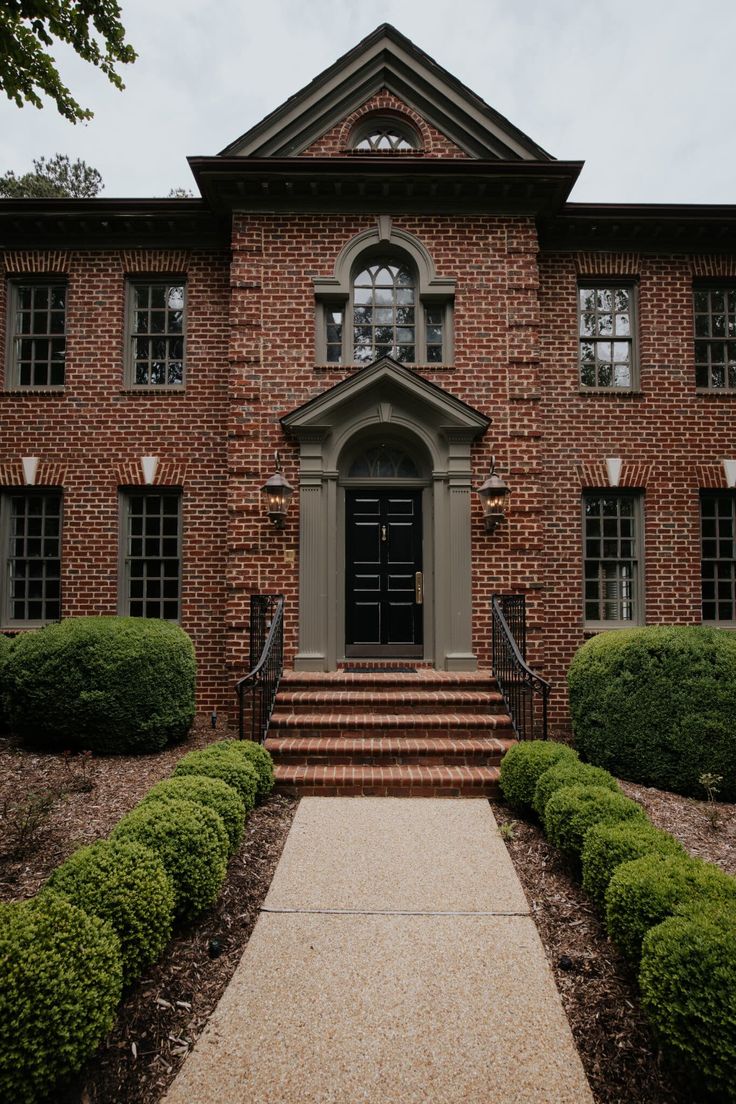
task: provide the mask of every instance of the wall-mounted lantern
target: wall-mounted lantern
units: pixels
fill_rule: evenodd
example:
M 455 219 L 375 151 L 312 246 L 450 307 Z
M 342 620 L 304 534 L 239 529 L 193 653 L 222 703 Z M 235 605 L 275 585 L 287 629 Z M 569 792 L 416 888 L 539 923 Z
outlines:
M 510 493 L 510 489 L 496 472 L 495 467 L 495 458 L 491 458 L 491 470 L 489 476 L 479 488 L 477 492 L 481 500 L 483 511 L 485 532 L 493 532 L 504 518 L 504 504 L 506 496 Z
M 267 480 L 261 489 L 267 499 L 267 511 L 269 518 L 277 529 L 283 529 L 290 498 L 293 493 L 293 488 L 281 472 L 281 466 L 279 453 L 275 452 L 276 471 Z

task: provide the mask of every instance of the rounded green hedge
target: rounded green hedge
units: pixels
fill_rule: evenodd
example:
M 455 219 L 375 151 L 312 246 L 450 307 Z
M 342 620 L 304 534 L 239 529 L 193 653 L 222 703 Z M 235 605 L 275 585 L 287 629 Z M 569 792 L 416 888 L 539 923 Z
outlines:
M 581 785 L 559 788 L 550 798 L 545 807 L 544 826 L 548 839 L 564 853 L 572 858 L 579 858 L 582 851 L 586 834 L 593 825 L 619 823 L 623 821 L 633 821 L 646 822 L 646 815 L 642 807 L 622 794 L 605 787 Z
M 651 854 L 623 864 L 614 872 L 605 895 L 607 928 L 609 934 L 630 962 L 638 964 L 641 954 L 642 941 L 649 930 L 685 907 L 716 903 L 736 905 L 736 880 L 715 866 L 687 855 L 664 856 L 657 854 Z
M 720 1100 L 736 1102 L 736 907 L 698 907 L 665 921 L 648 932 L 644 939 L 639 979 L 643 1005 L 662 1043 L 677 1058 L 685 1062 Z
M 265 800 L 273 790 L 275 782 L 273 763 L 272 757 L 263 745 L 249 740 L 224 740 L 213 746 L 224 748 L 228 748 L 236 752 L 248 762 L 252 763 L 256 773 L 257 783 L 256 799 L 259 803 Z
M 5 704 L 6 681 L 4 669 L 9 658 L 11 649 L 13 644 L 13 639 L 0 634 L 0 731 L 5 731 L 8 726 L 8 721 L 7 710 Z
M 545 809 L 548 801 L 557 790 L 574 785 L 595 786 L 621 792 L 614 778 L 605 770 L 566 757 L 542 773 L 538 779 L 533 798 L 533 809 L 544 823 Z
M 86 912 L 110 923 L 120 942 L 124 984 L 131 984 L 151 962 L 156 961 L 170 938 L 173 925 L 174 895 L 171 882 L 158 855 L 147 847 L 130 840 L 101 840 L 77 851 L 56 870 L 47 883 L 47 888 L 63 896 Z
M 236 790 L 221 779 L 198 775 L 180 775 L 163 781 L 154 786 L 145 796 L 140 804 L 145 804 L 153 800 L 185 799 L 210 808 L 221 817 L 228 836 L 230 855 L 236 850 L 241 840 L 246 820 L 246 811 L 244 802 Z
M 514 808 L 521 811 L 531 811 L 536 786 L 541 774 L 562 760 L 577 761 L 577 753 L 565 745 L 551 741 L 538 740 L 518 743 L 507 751 L 501 760 L 500 771 L 500 788 L 505 801 Z
M 74 617 L 18 637 L 3 670 L 10 727 L 26 742 L 52 750 L 87 749 L 103 754 L 126 754 L 156 751 L 185 737 L 193 721 L 196 666 L 192 642 L 179 626 L 160 620 L 120 617 Z
M 574 657 L 568 675 L 571 713 L 576 746 L 584 758 L 622 777 L 681 793 L 705 797 L 697 778 L 706 771 L 723 777 L 721 796 L 726 800 L 736 799 L 736 636 L 731 632 L 699 626 L 658 626 L 600 634 L 585 643 Z
M 684 848 L 674 837 L 656 827 L 647 820 L 637 820 L 611 824 L 601 823 L 595 825 L 586 833 L 582 853 L 582 883 L 584 889 L 602 910 L 604 906 L 605 894 L 614 871 L 622 864 L 653 853 L 664 855 L 685 855 Z
M 79 1070 L 111 1028 L 122 992 L 122 971 L 119 942 L 110 925 L 76 907 L 63 898 L 49 893 L 27 902 L 0 905 L 0 1099 L 17 1104 L 31 1104 L 49 1093 L 58 1079 Z
M 226 874 L 229 842 L 222 818 L 211 809 L 187 800 L 167 799 L 140 804 L 122 819 L 111 834 L 111 840 L 133 840 L 153 850 L 160 858 L 173 886 L 176 918 L 191 918 L 214 903 Z
M 236 790 L 245 804 L 246 812 L 250 813 L 255 806 L 257 790 L 257 776 L 255 766 L 230 746 L 227 740 L 189 753 L 180 759 L 174 771 L 174 777 L 201 775 L 220 779 Z

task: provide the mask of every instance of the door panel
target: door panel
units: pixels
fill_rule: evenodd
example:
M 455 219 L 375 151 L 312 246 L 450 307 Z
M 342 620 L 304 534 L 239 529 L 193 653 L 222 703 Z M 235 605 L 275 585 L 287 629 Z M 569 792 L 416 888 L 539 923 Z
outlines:
M 346 656 L 421 656 L 423 637 L 422 606 L 416 602 L 416 573 L 422 571 L 422 538 L 421 491 L 376 491 L 346 491 Z

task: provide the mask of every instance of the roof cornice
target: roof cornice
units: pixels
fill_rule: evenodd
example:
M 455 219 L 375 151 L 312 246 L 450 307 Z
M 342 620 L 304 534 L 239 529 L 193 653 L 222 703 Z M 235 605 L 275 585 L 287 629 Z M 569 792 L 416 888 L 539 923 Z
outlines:
M 540 246 L 547 251 L 618 250 L 654 252 L 736 252 L 736 205 L 698 204 L 612 204 L 568 203 L 556 213 L 541 217 L 539 221 Z

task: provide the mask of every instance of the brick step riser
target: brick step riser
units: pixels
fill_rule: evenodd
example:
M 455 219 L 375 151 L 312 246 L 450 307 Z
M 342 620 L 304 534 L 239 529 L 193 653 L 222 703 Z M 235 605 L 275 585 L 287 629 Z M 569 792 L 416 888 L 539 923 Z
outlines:
M 278 717 L 279 713 L 288 712 L 297 714 L 321 711 L 346 715 L 387 712 L 394 714 L 409 715 L 416 713 L 444 714 L 448 713 L 479 714 L 505 714 L 506 708 L 503 702 L 441 701 L 434 699 L 417 699 L 410 702 L 368 702 L 352 703 L 334 699 L 330 702 L 322 701 L 291 702 L 279 698 L 274 716 Z
M 413 693 L 430 692 L 434 690 L 468 690 L 476 692 L 498 692 L 497 682 L 487 677 L 458 681 L 450 679 L 436 680 L 404 676 L 403 680 L 389 675 L 372 677 L 359 676 L 340 678 L 333 676 L 326 676 L 322 679 L 281 679 L 280 691 L 293 692 L 326 691 L 336 692 L 343 691 L 355 691 L 371 693 L 380 693 L 388 691 L 405 691 Z
M 411 738 L 424 739 L 433 739 L 445 737 L 476 739 L 485 735 L 499 739 L 513 738 L 513 730 L 510 724 L 482 727 L 469 727 L 452 725 L 423 728 L 408 727 L 402 730 L 401 726 L 351 727 L 333 727 L 304 728 L 300 726 L 277 727 L 271 722 L 270 734 L 277 738 L 321 738 L 328 737 L 338 739 L 386 739 L 400 737 L 402 733 Z
M 502 754 L 497 752 L 489 753 L 469 753 L 464 751 L 456 754 L 449 752 L 439 754 L 430 752 L 426 753 L 390 754 L 359 752 L 344 754 L 338 752 L 312 753 L 307 754 L 282 752 L 274 754 L 274 764 L 288 766 L 430 766 L 469 766 L 496 767 L 500 766 Z
M 407 779 L 406 783 L 392 783 L 386 786 L 378 785 L 345 784 L 337 785 L 330 784 L 318 785 L 310 783 L 276 783 L 276 792 L 293 796 L 352 797 L 378 797 L 471 798 L 493 798 L 499 796 L 498 781 L 487 781 L 481 784 L 463 783 L 459 785 L 441 784 L 430 786 L 412 783 Z

